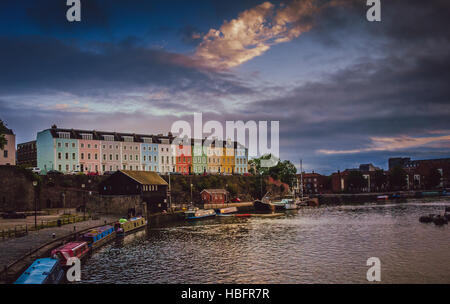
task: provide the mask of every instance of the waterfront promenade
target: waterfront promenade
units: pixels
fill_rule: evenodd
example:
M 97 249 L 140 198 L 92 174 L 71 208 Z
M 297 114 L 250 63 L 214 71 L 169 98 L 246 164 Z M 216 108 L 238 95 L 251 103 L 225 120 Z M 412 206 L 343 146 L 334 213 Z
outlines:
M 55 239 L 61 238 L 69 235 L 77 231 L 81 231 L 92 227 L 96 227 L 102 225 L 106 222 L 108 223 L 118 219 L 117 217 L 105 216 L 95 220 L 89 220 L 72 224 L 65 225 L 58 227 L 47 228 L 36 231 L 29 231 L 28 234 L 22 237 L 8 239 L 0 242 L 0 265 L 1 269 L 18 259 L 27 254 L 32 250 L 37 248 L 53 240 L 53 234 L 55 234 Z M 76 227 L 76 231 L 74 230 L 74 226 Z

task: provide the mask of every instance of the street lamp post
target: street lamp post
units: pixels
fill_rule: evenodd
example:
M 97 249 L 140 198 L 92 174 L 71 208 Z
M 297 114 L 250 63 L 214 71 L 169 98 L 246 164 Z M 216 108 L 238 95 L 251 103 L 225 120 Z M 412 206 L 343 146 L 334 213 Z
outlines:
M 194 184 L 190 183 L 190 187 L 191 199 L 191 205 L 193 205 L 193 195 L 192 191 L 193 185 Z
M 85 193 L 84 188 L 85 190 L 85 186 L 84 182 L 81 186 L 83 193 L 82 191 L 83 195 L 83 220 L 85 220 L 86 204 Z
M 34 204 L 35 210 L 34 214 L 35 222 L 35 230 L 37 230 L 37 189 L 38 183 L 37 181 L 33 181 L 34 191 L 35 195 L 34 200 Z
M 171 177 L 171 172 L 169 171 L 168 173 L 169 177 L 168 175 L 169 179 L 169 205 L 170 209 L 172 207 L 171 194 L 171 180 L 170 175 Z

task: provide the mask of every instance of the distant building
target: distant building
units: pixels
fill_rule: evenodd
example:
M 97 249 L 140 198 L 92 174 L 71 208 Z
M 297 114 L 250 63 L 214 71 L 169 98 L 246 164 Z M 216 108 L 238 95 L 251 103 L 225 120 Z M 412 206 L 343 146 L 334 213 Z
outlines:
M 366 192 L 372 192 L 384 190 L 384 187 L 379 189 L 379 188 L 376 184 L 375 177 L 376 171 L 383 171 L 379 168 L 374 166 L 374 165 L 370 163 L 368 164 L 362 164 L 357 168 L 347 169 L 343 171 L 339 171 L 331 175 L 331 186 L 332 192 L 336 193 L 343 192 L 349 190 L 349 186 L 348 177 L 350 173 L 356 171 L 360 172 L 365 180 L 364 186 L 359 191 Z
M 299 187 L 301 184 L 301 176 L 303 176 L 303 193 L 306 194 L 318 194 L 329 193 L 331 190 L 329 181 L 329 177 L 314 172 L 310 173 L 297 174 L 297 178 L 299 182 Z
M 229 192 L 224 189 L 205 189 L 200 193 L 201 195 L 202 203 L 205 204 L 225 204 L 228 200 L 229 202 Z
M 396 167 L 403 168 L 407 173 L 407 190 L 415 190 L 422 189 L 426 188 L 426 178 L 432 169 L 437 169 L 441 175 L 441 181 L 439 186 L 438 184 L 438 188 L 446 187 L 450 187 L 450 158 L 433 159 L 423 160 L 412 160 L 409 158 L 389 158 L 389 168 L 390 170 Z
M 361 164 L 359 167 L 359 171 L 364 171 L 371 172 L 379 170 L 382 170 L 379 168 L 374 166 L 374 165 L 370 163 L 368 164 Z
M 99 185 L 99 191 L 100 195 L 140 195 L 143 202 L 147 203 L 147 207 L 149 211 L 154 212 L 165 210 L 167 209 L 168 185 L 166 181 L 159 176 L 156 172 L 121 170 L 113 174 Z
M 37 167 L 37 150 L 36 141 L 32 141 L 23 143 L 17 145 L 17 165 L 23 165 L 29 167 Z
M 0 149 L 0 165 L 15 165 L 16 163 L 16 150 L 15 135 L 12 130 L 8 129 L 6 129 L 5 136 L 7 142 L 3 149 Z

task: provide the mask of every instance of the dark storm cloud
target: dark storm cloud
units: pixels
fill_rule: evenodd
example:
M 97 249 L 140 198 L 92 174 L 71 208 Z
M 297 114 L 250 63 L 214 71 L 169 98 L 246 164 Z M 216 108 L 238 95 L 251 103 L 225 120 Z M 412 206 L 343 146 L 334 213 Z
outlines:
M 203 70 L 195 67 L 195 63 L 188 57 L 158 49 L 148 49 L 128 40 L 121 44 L 103 43 L 82 46 L 64 43 L 56 39 L 35 36 L 18 38 L 0 37 L 0 44 L 2 48 L 0 52 L 0 93 L 4 94 L 54 91 L 61 91 L 70 92 L 76 95 L 93 95 L 100 94 L 104 91 L 127 90 L 139 88 L 158 87 L 167 88 L 175 92 L 181 91 L 186 92 L 200 91 L 205 93 L 218 94 L 246 94 L 252 91 L 235 77 L 225 72 L 220 73 L 209 70 Z

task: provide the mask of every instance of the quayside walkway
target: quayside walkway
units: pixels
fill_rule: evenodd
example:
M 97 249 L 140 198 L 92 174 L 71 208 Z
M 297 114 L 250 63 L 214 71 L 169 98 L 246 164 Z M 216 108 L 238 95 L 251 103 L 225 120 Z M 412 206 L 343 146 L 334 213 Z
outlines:
M 89 220 L 72 224 L 65 225 L 58 227 L 47 228 L 36 231 L 29 231 L 27 235 L 17 238 L 13 238 L 0 242 L 0 271 L 10 264 L 39 247 L 53 240 L 53 233 L 56 239 L 71 235 L 75 232 L 99 226 L 105 223 L 109 223 L 118 219 L 115 217 L 105 216 L 95 220 Z

